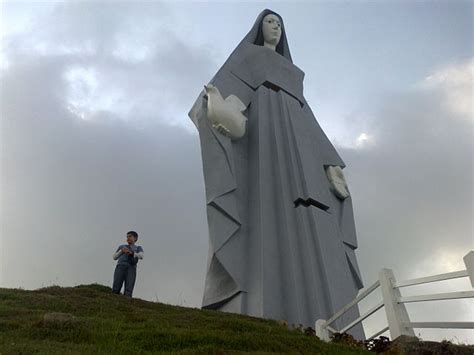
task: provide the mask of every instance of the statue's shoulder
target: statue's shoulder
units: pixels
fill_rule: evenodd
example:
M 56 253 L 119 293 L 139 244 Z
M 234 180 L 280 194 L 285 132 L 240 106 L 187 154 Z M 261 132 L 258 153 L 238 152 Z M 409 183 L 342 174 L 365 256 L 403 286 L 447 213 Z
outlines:
M 241 45 L 238 52 L 233 60 L 233 64 L 230 72 L 255 90 L 261 85 L 267 82 L 271 83 L 281 88 L 290 93 L 299 100 L 302 104 L 304 103 L 303 92 L 303 88 L 304 72 L 286 58 L 273 50 L 263 46 L 255 45 L 250 43 L 246 43 Z
M 233 65 L 242 69 L 246 67 L 249 69 L 263 65 L 283 68 L 287 68 L 287 70 L 294 71 L 303 77 L 304 73 L 301 69 L 284 56 L 266 47 L 245 42 L 240 47 L 238 52 L 236 53 L 233 59 Z

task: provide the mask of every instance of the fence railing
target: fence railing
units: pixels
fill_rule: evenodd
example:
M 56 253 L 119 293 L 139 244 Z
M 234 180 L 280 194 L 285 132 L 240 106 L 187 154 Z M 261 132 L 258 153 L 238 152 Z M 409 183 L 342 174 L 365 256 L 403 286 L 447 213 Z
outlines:
M 330 341 L 331 333 L 343 333 L 349 330 L 373 314 L 380 309 L 384 307 L 388 325 L 370 336 L 368 340 L 375 338 L 389 330 L 392 340 L 397 338 L 402 335 L 415 336 L 413 328 L 439 328 L 462 329 L 474 329 L 474 322 L 411 322 L 404 303 L 467 298 L 474 298 L 474 290 L 465 291 L 420 295 L 403 297 L 400 292 L 400 288 L 434 282 L 467 277 L 469 277 L 471 285 L 474 289 L 474 251 L 471 251 L 463 258 L 466 269 L 458 271 L 402 281 L 397 282 L 391 269 L 382 269 L 379 274 L 378 280 L 359 294 L 356 298 L 346 305 L 327 320 L 320 319 L 316 321 L 315 327 L 317 336 L 326 341 Z M 343 315 L 350 309 L 356 305 L 379 287 L 382 292 L 382 301 L 361 315 L 356 319 L 338 331 L 331 324 Z

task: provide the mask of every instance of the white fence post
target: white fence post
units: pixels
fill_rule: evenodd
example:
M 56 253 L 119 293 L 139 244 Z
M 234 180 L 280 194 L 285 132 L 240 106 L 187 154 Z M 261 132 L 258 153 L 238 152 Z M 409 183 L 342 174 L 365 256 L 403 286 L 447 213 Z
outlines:
M 328 342 L 330 341 L 330 337 L 329 332 L 327 328 L 326 321 L 322 319 L 318 319 L 315 324 L 315 331 L 317 336 L 322 340 Z
M 470 298 L 474 298 L 474 291 L 463 291 L 447 293 L 441 293 L 416 296 L 402 297 L 399 288 L 409 286 L 465 277 L 469 277 L 472 286 L 474 289 L 474 251 L 470 251 L 463 259 L 467 270 L 457 271 L 403 281 L 397 283 L 392 270 L 388 269 L 382 269 L 379 273 L 379 280 L 372 285 L 347 304 L 327 320 L 319 319 L 315 322 L 315 328 L 316 334 L 322 341 L 330 341 L 331 335 L 337 332 L 343 333 L 362 321 L 382 307 L 384 307 L 388 324 L 388 326 L 373 335 L 368 339 L 371 339 L 383 333 L 388 329 L 393 340 L 403 335 L 415 337 L 414 328 L 435 328 L 474 329 L 474 322 L 412 322 L 411 323 L 404 303 L 451 299 Z M 333 329 L 330 325 L 350 308 L 356 305 L 379 286 L 382 291 L 383 302 L 381 302 L 367 312 L 363 314 L 340 330 Z
M 395 281 L 396 281 L 392 270 L 388 269 L 382 269 L 379 274 L 379 279 L 382 292 L 384 306 L 392 341 L 402 335 L 415 336 L 415 334 L 412 327 L 405 326 L 404 323 L 409 324 L 410 320 L 404 304 L 399 302 L 399 298 L 401 297 L 400 291 L 396 288 L 394 288 Z
M 474 251 L 470 251 L 463 259 L 466 267 L 471 284 L 471 285 L 474 289 Z

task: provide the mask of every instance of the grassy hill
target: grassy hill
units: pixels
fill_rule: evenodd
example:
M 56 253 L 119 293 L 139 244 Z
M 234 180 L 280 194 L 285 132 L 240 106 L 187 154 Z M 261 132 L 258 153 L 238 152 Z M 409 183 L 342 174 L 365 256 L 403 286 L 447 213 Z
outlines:
M 120 295 L 112 294 L 110 288 L 99 285 L 85 285 L 70 288 L 50 287 L 32 291 L 13 289 L 0 289 L 0 354 L 26 354 L 37 353 L 60 354 L 135 354 L 158 353 L 191 354 L 237 354 L 245 352 L 263 353 L 324 354 L 369 354 L 367 351 L 338 344 L 330 344 L 319 341 L 316 337 L 306 335 L 298 330 L 290 330 L 276 322 L 250 317 L 211 311 L 179 307 L 136 299 L 127 299 Z M 60 312 L 72 314 L 70 319 L 63 321 L 45 321 L 44 315 L 51 312 Z

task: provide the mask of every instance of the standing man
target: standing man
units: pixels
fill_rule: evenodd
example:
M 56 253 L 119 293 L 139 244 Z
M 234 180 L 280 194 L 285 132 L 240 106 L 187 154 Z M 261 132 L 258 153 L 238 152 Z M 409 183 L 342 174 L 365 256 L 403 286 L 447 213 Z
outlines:
M 136 245 L 138 238 L 137 232 L 133 231 L 129 231 L 126 236 L 127 244 L 120 245 L 117 250 L 113 255 L 113 259 L 118 261 L 115 269 L 112 289 L 113 293 L 119 294 L 123 284 L 125 282 L 124 295 L 131 298 L 136 278 L 136 272 L 138 260 L 143 258 L 143 247 Z

